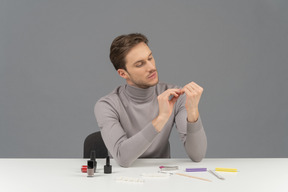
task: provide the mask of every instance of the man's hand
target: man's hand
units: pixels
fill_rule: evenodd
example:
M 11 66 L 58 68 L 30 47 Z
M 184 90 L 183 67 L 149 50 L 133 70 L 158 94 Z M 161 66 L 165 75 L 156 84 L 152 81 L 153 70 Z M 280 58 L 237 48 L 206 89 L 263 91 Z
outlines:
M 185 93 L 186 95 L 186 101 L 185 105 L 187 112 L 187 118 L 188 122 L 196 122 L 198 119 L 199 115 L 198 106 L 201 96 L 203 92 L 203 88 L 198 85 L 194 82 L 191 82 L 183 87 L 181 90 L 181 94 Z
M 198 105 L 203 91 L 203 88 L 198 85 L 194 82 L 191 82 L 183 87 L 182 89 L 169 89 L 164 92 L 158 96 L 159 112 L 158 116 L 152 121 L 152 123 L 156 130 L 159 132 L 161 131 L 168 120 L 172 114 L 174 105 L 179 97 L 181 95 L 185 93 L 186 95 L 186 100 L 185 107 L 187 111 L 187 121 L 192 123 L 197 121 L 199 117 Z M 171 99 L 170 98 L 169 100 L 170 96 L 174 96 Z
M 181 94 L 182 94 L 180 89 L 169 89 L 167 90 L 158 96 L 159 112 L 158 116 L 152 121 L 153 126 L 155 127 L 158 132 L 160 132 L 172 114 L 174 105 Z M 171 98 L 170 100 L 170 96 L 174 96 Z

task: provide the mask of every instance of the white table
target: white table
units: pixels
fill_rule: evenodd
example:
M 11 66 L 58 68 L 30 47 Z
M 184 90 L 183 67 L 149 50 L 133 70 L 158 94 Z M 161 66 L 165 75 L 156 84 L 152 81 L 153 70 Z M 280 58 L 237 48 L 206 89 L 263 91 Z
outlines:
M 130 168 L 125 168 L 119 167 L 113 159 L 111 159 L 112 170 L 112 174 L 103 174 L 103 167 L 105 163 L 105 159 L 97 159 L 97 171 L 93 178 L 88 178 L 86 174 L 80 171 L 82 165 L 86 165 L 87 159 L 0 159 L 0 191 L 6 192 L 10 191 L 31 192 L 38 191 L 43 192 L 48 191 L 52 192 L 61 191 L 69 192 L 80 191 L 96 191 L 139 192 L 143 191 L 148 192 L 157 191 L 161 192 L 178 191 L 218 191 L 223 192 L 246 191 L 276 192 L 283 191 L 288 192 L 288 158 L 274 158 L 266 159 L 262 158 L 252 159 L 247 158 L 217 159 L 205 159 L 199 163 L 195 163 L 188 159 L 139 159 Z M 209 182 L 176 175 L 174 175 L 164 178 L 143 178 L 145 183 L 121 182 L 115 180 L 121 176 L 136 178 L 142 178 L 141 173 L 158 173 L 160 165 L 177 165 L 181 169 L 178 171 L 184 173 L 185 168 L 198 168 L 202 167 L 210 169 L 214 169 L 217 167 L 236 168 L 240 171 L 236 173 L 220 173 L 226 180 L 220 180 L 208 172 L 186 173 L 191 175 L 205 178 L 213 181 Z

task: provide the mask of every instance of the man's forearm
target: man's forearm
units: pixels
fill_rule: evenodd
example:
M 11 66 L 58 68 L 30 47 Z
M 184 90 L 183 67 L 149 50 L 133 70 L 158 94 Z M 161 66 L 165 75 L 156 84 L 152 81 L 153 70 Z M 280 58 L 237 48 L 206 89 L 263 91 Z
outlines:
M 205 157 L 207 148 L 207 139 L 200 117 L 199 117 L 197 121 L 194 123 L 190 123 L 188 122 L 186 139 L 185 144 L 185 148 L 187 153 L 191 160 L 196 161 L 194 162 L 199 162 Z
M 165 118 L 158 116 L 152 121 L 152 124 L 155 128 L 157 132 L 160 132 L 163 128 L 167 122 L 168 120 L 168 118 Z
M 141 130 L 141 131 L 129 138 L 128 139 L 121 130 L 121 127 L 117 126 L 110 129 L 107 127 L 102 127 L 100 128 L 106 145 L 113 157 L 121 167 L 128 167 L 147 150 L 158 133 L 155 129 L 151 123 Z

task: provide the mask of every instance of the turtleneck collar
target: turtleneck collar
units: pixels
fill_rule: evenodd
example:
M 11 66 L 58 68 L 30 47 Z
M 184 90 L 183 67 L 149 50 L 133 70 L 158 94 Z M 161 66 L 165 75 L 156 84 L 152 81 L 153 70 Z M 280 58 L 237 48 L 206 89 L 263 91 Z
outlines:
M 143 103 L 148 101 L 153 98 L 154 97 L 152 97 L 155 92 L 155 86 L 151 86 L 151 87 L 145 89 L 133 86 L 126 84 L 125 87 L 125 91 L 126 95 L 132 99 L 134 101 L 138 103 Z

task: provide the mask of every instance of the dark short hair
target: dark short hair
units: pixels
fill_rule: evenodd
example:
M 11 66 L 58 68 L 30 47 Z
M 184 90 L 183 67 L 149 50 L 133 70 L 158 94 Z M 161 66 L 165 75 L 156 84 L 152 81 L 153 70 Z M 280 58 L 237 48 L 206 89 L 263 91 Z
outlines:
M 132 34 L 125 35 L 121 35 L 115 38 L 112 43 L 110 49 L 110 59 L 116 70 L 121 69 L 127 70 L 126 69 L 126 62 L 125 58 L 128 53 L 133 47 L 142 42 L 143 42 L 148 45 L 148 40 L 146 36 L 142 34 L 138 33 L 130 33 Z

